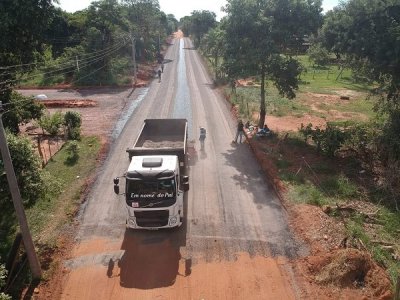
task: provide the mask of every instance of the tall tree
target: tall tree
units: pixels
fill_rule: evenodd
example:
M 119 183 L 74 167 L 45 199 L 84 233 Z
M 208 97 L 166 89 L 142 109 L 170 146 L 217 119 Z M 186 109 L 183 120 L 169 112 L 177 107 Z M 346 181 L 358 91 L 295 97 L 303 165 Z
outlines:
M 201 48 L 205 54 L 211 57 L 212 64 L 215 71 L 215 79 L 219 79 L 220 69 L 220 60 L 223 56 L 225 43 L 225 31 L 221 29 L 220 23 L 217 27 L 210 29 L 206 35 L 205 35 L 201 44 Z
M 203 37 L 210 29 L 215 27 L 217 23 L 216 20 L 216 14 L 213 12 L 205 10 L 200 10 L 202 11 L 193 11 L 190 17 L 190 33 L 193 37 L 196 46 L 199 46 Z
M 159 41 L 162 37 L 166 35 L 165 20 L 165 14 L 161 12 L 158 0 L 123 0 L 127 10 L 127 17 L 132 25 L 132 32 L 137 39 L 137 50 L 142 59 L 144 53 L 147 59 L 153 59 L 156 55 L 158 51 Z
M 292 58 L 290 54 L 302 41 L 304 35 L 316 31 L 321 21 L 321 1 L 293 0 L 229 0 L 225 10 L 228 16 L 224 25 L 226 32 L 226 49 L 224 66 L 228 74 L 232 79 L 241 76 L 248 76 L 259 75 L 261 79 L 260 100 L 260 113 L 259 126 L 264 127 L 266 112 L 265 98 L 266 94 L 266 81 L 271 80 L 278 89 L 281 94 L 291 98 L 295 97 L 294 91 L 298 86 L 298 76 L 300 72 L 300 63 Z
M 2 0 L 0 3 L 0 30 L 1 34 L 0 45 L 0 98 L 3 103 L 10 103 L 12 88 L 16 82 L 16 78 L 24 72 L 30 71 L 35 68 L 35 62 L 41 59 L 41 55 L 44 50 L 45 31 L 51 19 L 53 6 L 51 0 Z M 14 132 L 18 132 L 18 126 L 12 118 L 4 118 L 4 125 L 9 128 Z

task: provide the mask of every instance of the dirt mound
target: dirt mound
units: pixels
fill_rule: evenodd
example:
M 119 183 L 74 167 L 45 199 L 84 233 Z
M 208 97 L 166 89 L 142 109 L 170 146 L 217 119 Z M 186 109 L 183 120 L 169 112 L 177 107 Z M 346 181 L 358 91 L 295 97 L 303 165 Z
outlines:
M 368 253 L 355 249 L 350 248 L 348 249 L 340 249 L 324 256 L 311 256 L 307 258 L 308 270 L 314 278 L 315 282 L 322 285 L 328 285 L 343 288 L 357 289 L 369 291 L 373 294 L 368 297 L 384 299 L 391 296 L 391 286 L 390 281 L 383 269 L 376 265 Z
M 37 101 L 45 105 L 45 107 L 50 108 L 65 108 L 84 107 L 93 107 L 97 106 L 97 102 L 96 101 L 87 99 L 83 100 L 78 100 L 73 99 L 69 100 L 49 100 Z
M 327 264 L 323 266 L 316 276 L 316 282 L 324 284 L 334 284 L 341 287 L 354 286 L 359 286 L 363 285 L 366 275 L 371 268 L 372 264 L 368 255 L 356 249 L 343 249 L 338 251 L 326 260 Z

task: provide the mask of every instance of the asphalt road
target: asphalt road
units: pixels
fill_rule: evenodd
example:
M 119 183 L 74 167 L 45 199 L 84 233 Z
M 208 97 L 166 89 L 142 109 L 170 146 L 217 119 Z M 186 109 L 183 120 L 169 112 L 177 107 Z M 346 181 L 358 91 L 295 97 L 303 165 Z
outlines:
M 189 39 L 175 39 L 166 54 L 166 63 L 161 82 L 154 80 L 147 89 L 137 89 L 129 97 L 128 107 L 132 108 L 129 119 L 121 115 L 119 127 L 123 130 L 115 135 L 109 156 L 100 171 L 92 191 L 81 210 L 79 217 L 80 224 L 75 246 L 65 265 L 68 271 L 64 279 L 60 298 L 65 299 L 297 299 L 300 294 L 291 269 L 290 260 L 307 253 L 307 249 L 293 236 L 288 227 L 285 211 L 273 191 L 269 189 L 261 170 L 247 144 L 231 145 L 235 132 L 235 122 L 230 113 L 228 104 L 214 87 L 201 59 Z M 114 194 L 112 180 L 126 171 L 129 161 L 125 149 L 132 145 L 145 118 L 166 118 L 183 117 L 189 120 L 190 139 L 194 139 L 198 157 L 192 159 L 189 172 L 190 188 L 185 201 L 185 224 L 177 229 L 153 231 L 134 231 L 125 229 L 125 217 L 126 211 L 123 197 Z M 207 129 L 204 151 L 200 151 L 198 133 L 200 125 Z

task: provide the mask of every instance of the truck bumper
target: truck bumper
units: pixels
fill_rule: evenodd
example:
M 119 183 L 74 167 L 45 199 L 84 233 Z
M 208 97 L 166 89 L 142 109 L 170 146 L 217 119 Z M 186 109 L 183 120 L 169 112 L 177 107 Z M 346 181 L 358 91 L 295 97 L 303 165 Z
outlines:
M 127 228 L 140 229 L 149 229 L 153 230 L 156 229 L 167 228 L 178 227 L 182 225 L 182 221 L 181 210 L 179 210 L 177 214 L 170 215 L 168 209 L 166 210 L 135 210 L 133 217 L 131 214 L 128 218 L 126 224 Z

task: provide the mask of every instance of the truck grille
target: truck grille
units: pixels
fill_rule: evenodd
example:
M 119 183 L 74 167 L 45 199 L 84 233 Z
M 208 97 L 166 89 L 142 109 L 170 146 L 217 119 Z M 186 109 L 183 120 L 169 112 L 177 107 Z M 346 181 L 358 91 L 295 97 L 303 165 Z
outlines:
M 150 211 L 136 211 L 134 212 L 136 219 L 137 225 L 143 227 L 160 227 L 168 225 L 169 217 L 169 211 L 167 210 L 152 210 Z

